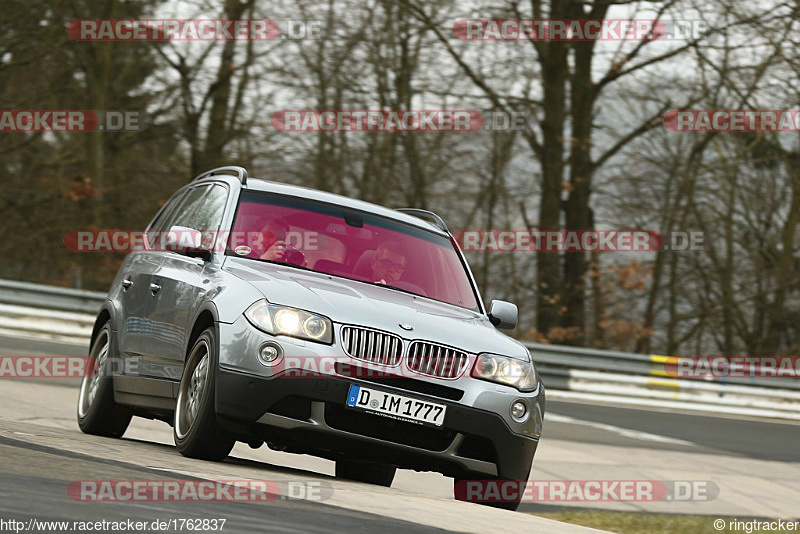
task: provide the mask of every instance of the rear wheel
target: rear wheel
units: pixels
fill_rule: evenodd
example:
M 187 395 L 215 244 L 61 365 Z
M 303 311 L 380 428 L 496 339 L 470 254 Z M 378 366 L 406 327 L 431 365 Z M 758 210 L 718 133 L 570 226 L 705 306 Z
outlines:
M 121 437 L 130 423 L 132 416 L 128 410 L 115 403 L 113 389 L 113 379 L 110 372 L 111 350 L 111 331 L 110 324 L 106 322 L 100 330 L 91 347 L 85 373 L 81 383 L 77 409 L 78 425 L 83 433 L 111 437 Z
M 347 460 L 336 460 L 335 477 L 382 486 L 390 487 L 396 472 L 396 468 L 393 465 L 369 462 L 362 462 Z
M 235 437 L 221 427 L 217 421 L 214 405 L 216 380 L 217 345 L 213 328 L 208 328 L 200 335 L 190 351 L 180 383 L 173 428 L 174 441 L 180 453 L 188 457 L 207 460 L 220 461 L 226 458 L 235 444 Z

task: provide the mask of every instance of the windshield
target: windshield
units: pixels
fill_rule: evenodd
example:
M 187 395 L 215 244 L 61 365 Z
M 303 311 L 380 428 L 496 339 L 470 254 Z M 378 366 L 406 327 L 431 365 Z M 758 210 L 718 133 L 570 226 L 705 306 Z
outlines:
M 439 234 L 389 219 L 334 205 L 266 193 L 243 192 L 228 245 L 228 254 L 259 260 L 293 265 L 322 273 L 389 287 L 478 311 L 477 298 L 461 260 L 449 238 Z

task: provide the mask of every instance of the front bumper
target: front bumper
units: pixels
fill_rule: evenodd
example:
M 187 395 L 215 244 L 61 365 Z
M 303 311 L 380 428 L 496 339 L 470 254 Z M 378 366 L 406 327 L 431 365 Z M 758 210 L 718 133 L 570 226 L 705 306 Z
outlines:
M 352 378 L 320 377 L 280 377 L 266 378 L 220 369 L 217 376 L 216 411 L 223 424 L 238 433 L 283 445 L 293 452 L 308 453 L 332 459 L 346 457 L 390 463 L 403 468 L 438 471 L 450 476 L 457 476 L 467 472 L 518 480 L 527 480 L 539 440 L 512 433 L 501 417 L 495 414 L 387 385 L 368 382 Z M 353 383 L 448 405 L 445 420 L 440 429 L 344 409 L 348 388 Z
M 332 459 L 344 457 L 390 463 L 404 468 L 436 471 L 453 477 L 470 473 L 512 479 L 527 479 L 540 435 L 544 410 L 544 389 L 541 384 L 531 393 L 521 393 L 510 387 L 473 379 L 466 374 L 458 379 L 445 380 L 407 374 L 396 380 L 339 372 L 334 366 L 318 366 L 321 372 L 312 377 L 288 376 L 290 356 L 299 362 L 347 362 L 362 369 L 369 368 L 394 373 L 398 371 L 347 357 L 339 344 L 327 345 L 267 334 L 257 329 L 242 316 L 233 323 L 219 323 L 220 347 L 216 395 L 216 411 L 221 421 L 245 441 L 263 440 L 295 452 L 311 454 Z M 446 405 L 447 411 L 442 427 L 430 427 L 345 409 L 346 395 L 352 383 Z M 278 343 L 283 349 L 285 359 L 275 367 L 263 366 L 256 357 L 259 347 L 265 342 Z M 528 407 L 530 416 L 524 422 L 514 420 L 510 413 L 510 404 L 521 399 Z M 335 325 L 337 340 L 342 325 Z

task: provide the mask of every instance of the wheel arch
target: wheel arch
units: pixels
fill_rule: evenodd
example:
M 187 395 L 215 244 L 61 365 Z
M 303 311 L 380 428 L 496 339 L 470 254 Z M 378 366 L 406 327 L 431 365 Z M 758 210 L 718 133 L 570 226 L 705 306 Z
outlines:
M 111 322 L 111 328 L 112 332 L 116 332 L 115 321 L 117 316 L 116 311 L 110 301 L 106 301 L 98 313 L 94 323 L 90 340 L 90 347 L 93 345 L 101 329 L 107 322 Z
M 214 328 L 216 340 L 219 340 L 219 336 L 218 315 L 216 307 L 211 303 L 208 304 L 199 309 L 192 322 L 192 327 L 188 337 L 183 356 L 185 365 L 186 360 L 192 347 L 203 331 L 211 327 Z

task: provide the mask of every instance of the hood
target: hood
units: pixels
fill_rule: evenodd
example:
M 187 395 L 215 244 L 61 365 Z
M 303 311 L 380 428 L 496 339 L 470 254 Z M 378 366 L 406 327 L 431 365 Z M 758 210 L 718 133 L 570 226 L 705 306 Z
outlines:
M 523 345 L 498 331 L 485 315 L 466 309 L 392 289 L 330 275 L 247 259 L 227 257 L 223 269 L 250 283 L 271 303 L 289 306 L 324 315 L 335 323 L 365 326 L 394 333 L 407 340 L 422 339 L 456 347 L 471 353 L 490 352 L 527 360 L 528 352 Z M 406 332 L 399 324 L 410 325 L 414 330 Z

